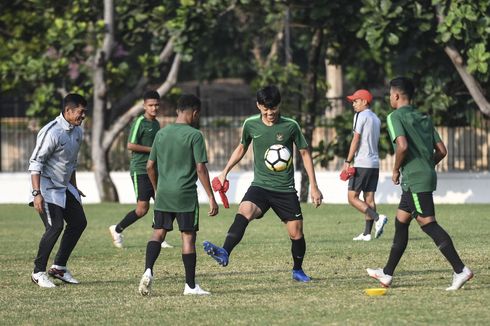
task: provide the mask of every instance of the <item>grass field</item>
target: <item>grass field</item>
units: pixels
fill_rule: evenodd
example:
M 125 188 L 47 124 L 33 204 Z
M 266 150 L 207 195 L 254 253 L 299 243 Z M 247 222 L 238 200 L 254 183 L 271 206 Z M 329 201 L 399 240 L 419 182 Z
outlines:
M 149 215 L 125 231 L 125 249 L 119 250 L 112 246 L 107 227 L 119 220 L 132 206 L 111 204 L 85 205 L 88 226 L 71 258 L 69 267 L 81 285 L 61 285 L 54 289 L 42 289 L 31 283 L 30 277 L 39 239 L 42 233 L 42 223 L 32 208 L 22 205 L 0 205 L 0 325 L 66 325 L 71 324 L 170 325 L 272 325 L 381 324 L 488 324 L 490 320 L 490 262 L 489 255 L 490 205 L 437 205 L 438 220 L 451 236 L 463 260 L 476 274 L 463 290 L 448 293 L 444 289 L 451 284 L 452 274 L 450 267 L 432 242 L 414 222 L 411 227 L 410 242 L 395 275 L 392 288 L 383 297 L 367 297 L 362 289 L 379 286 L 365 272 L 365 267 L 382 267 L 387 259 L 394 231 L 393 220 L 396 206 L 380 205 L 379 210 L 391 216 L 384 235 L 378 240 L 360 243 L 350 240 L 364 228 L 360 215 L 347 205 L 323 205 L 320 209 L 304 206 L 307 253 L 303 269 L 315 279 L 311 283 L 299 284 L 291 280 L 290 242 L 282 225 L 271 212 L 262 219 L 251 223 L 244 238 L 233 253 L 228 268 L 220 267 L 198 247 L 197 279 L 203 288 L 212 292 L 210 297 L 190 297 L 182 295 L 184 283 L 179 234 L 174 231 L 166 239 L 177 247 L 163 250 L 155 267 L 155 280 L 152 297 L 141 297 L 136 290 L 143 271 L 146 243 L 151 233 L 151 219 Z M 198 241 L 209 240 L 221 245 L 235 212 L 236 206 L 228 210 L 222 209 L 218 218 L 205 217 L 207 206 L 203 206 Z

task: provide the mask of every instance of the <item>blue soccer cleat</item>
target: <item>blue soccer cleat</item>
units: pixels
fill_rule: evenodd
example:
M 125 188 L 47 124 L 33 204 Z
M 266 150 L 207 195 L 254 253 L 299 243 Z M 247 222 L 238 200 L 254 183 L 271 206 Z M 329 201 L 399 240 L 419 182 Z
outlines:
M 206 253 L 224 267 L 228 265 L 229 260 L 229 256 L 225 249 L 222 248 L 215 245 L 208 241 L 204 241 L 203 243 L 203 247 Z
M 293 269 L 292 272 L 292 279 L 299 282 L 310 282 L 311 280 L 311 278 L 307 275 L 306 275 L 302 269 L 296 270 Z

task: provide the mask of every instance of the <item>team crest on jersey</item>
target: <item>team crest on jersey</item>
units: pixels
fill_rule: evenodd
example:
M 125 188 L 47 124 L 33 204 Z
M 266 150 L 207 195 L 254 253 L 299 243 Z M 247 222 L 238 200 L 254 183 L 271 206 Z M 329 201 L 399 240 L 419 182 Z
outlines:
M 283 141 L 284 139 L 284 135 L 281 133 L 277 133 L 276 136 L 276 140 L 279 141 Z

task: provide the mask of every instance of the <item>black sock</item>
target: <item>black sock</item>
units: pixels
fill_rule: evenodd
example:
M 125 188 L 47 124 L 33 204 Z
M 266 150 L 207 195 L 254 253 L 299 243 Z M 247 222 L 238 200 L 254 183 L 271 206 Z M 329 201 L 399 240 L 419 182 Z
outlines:
M 136 214 L 135 210 L 131 211 L 117 224 L 115 229 L 117 233 L 122 233 L 125 228 L 126 228 L 138 220 L 139 218 Z
M 161 249 L 161 243 L 158 241 L 149 241 L 147 244 L 146 254 L 145 271 L 149 268 L 152 272 L 152 276 L 153 274 L 153 267 L 160 253 Z
M 365 214 L 366 214 L 375 221 L 377 221 L 379 219 L 379 215 L 375 210 L 370 207 L 369 207 L 365 210 Z
M 291 245 L 291 251 L 293 259 L 294 264 L 293 267 L 294 270 L 301 270 L 304 257 L 306 250 L 306 244 L 304 236 L 302 238 L 297 240 L 291 239 L 292 244 Z
M 409 228 L 409 224 L 402 223 L 395 217 L 395 233 L 391 249 L 389 258 L 387 263 L 383 270 L 384 273 L 392 276 L 396 267 L 400 260 L 406 248 L 408 242 Z
M 363 235 L 366 235 L 371 234 L 372 229 L 374 222 L 374 220 L 365 220 L 365 229 Z
M 236 214 L 235 219 L 233 223 L 230 227 L 226 238 L 223 247 L 227 252 L 230 255 L 233 249 L 241 240 L 249 223 L 249 221 L 244 216 L 240 214 Z
M 185 280 L 187 284 L 191 289 L 195 289 L 195 280 L 196 258 L 196 253 L 192 253 L 188 254 L 182 254 L 182 260 L 184 265 L 185 271 Z
M 421 227 L 424 232 L 430 236 L 438 247 L 441 252 L 449 262 L 452 266 L 454 272 L 459 273 L 463 272 L 464 265 L 459 256 L 454 246 L 450 236 L 447 233 L 436 221 L 435 221 Z

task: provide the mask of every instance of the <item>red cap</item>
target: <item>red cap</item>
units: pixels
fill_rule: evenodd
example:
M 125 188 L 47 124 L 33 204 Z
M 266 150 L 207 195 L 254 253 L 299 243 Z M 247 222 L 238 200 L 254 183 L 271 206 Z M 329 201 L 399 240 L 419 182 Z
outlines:
M 356 91 L 351 95 L 346 97 L 349 102 L 353 102 L 354 100 L 361 99 L 366 100 L 368 103 L 369 105 L 372 101 L 373 97 L 371 93 L 367 90 L 363 89 L 360 89 Z

